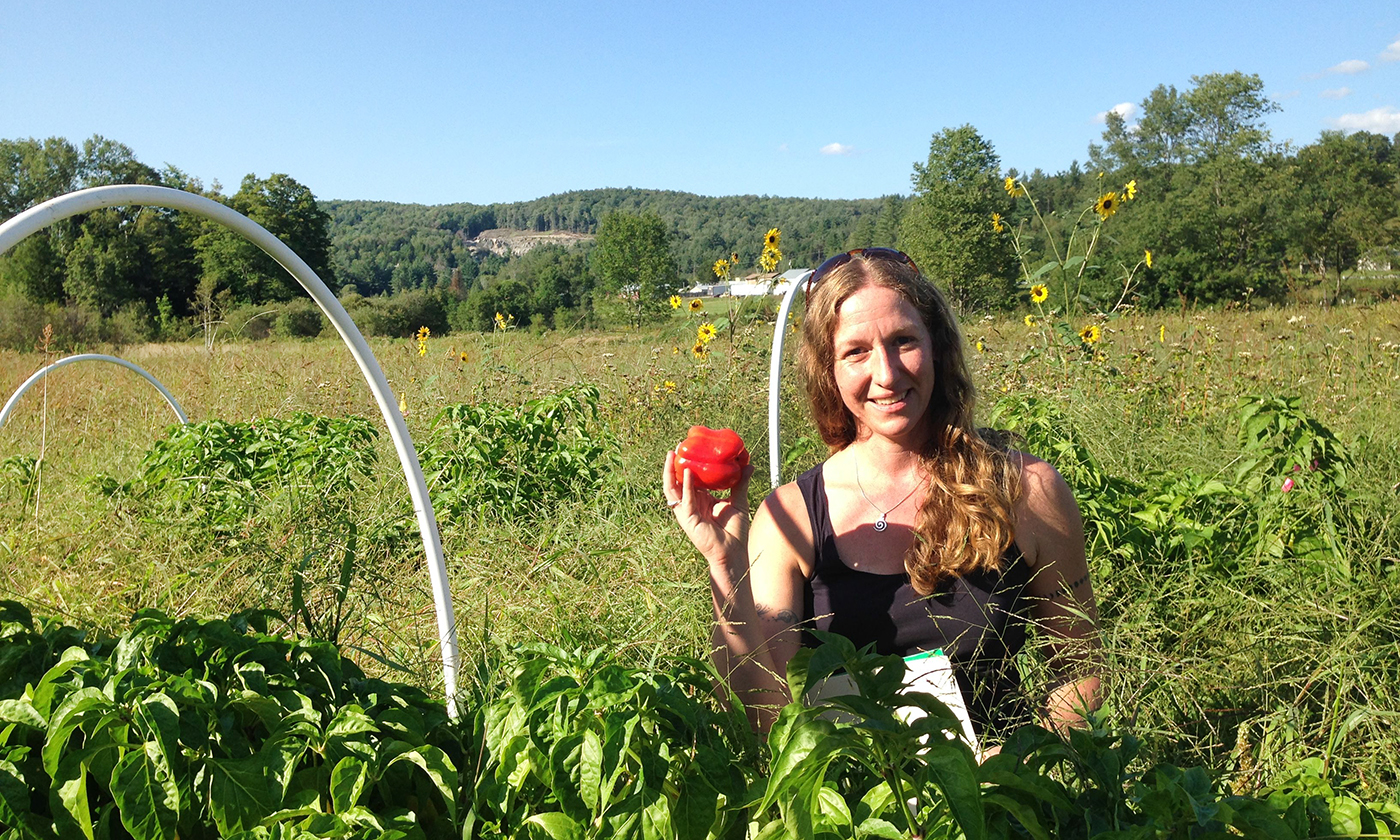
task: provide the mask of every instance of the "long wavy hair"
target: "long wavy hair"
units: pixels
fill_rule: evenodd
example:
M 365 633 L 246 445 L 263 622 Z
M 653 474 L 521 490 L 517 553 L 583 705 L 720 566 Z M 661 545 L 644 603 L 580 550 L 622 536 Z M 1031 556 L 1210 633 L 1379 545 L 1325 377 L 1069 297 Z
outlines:
M 931 337 L 935 384 L 925 417 L 930 432 L 920 454 L 920 466 L 930 483 L 916 521 L 914 542 L 903 560 L 915 590 L 927 596 L 948 580 L 977 571 L 1001 571 L 1003 555 L 1014 540 L 1014 505 L 1020 493 L 1019 475 L 1003 449 L 988 444 L 974 425 L 975 390 L 966 363 L 961 332 L 946 298 L 914 266 L 891 259 L 856 256 L 824 277 L 807 300 L 800 363 L 817 429 L 833 454 L 857 440 L 857 424 L 841 397 L 834 375 L 834 341 L 841 305 L 863 287 L 878 286 L 891 289 L 908 301 L 921 317 Z

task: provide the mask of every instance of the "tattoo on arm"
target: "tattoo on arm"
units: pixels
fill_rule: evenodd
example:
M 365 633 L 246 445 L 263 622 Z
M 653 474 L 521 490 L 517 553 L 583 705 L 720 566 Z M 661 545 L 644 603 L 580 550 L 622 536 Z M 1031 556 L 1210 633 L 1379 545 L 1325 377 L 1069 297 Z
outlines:
M 1062 586 L 1049 593 L 1045 597 L 1046 600 L 1051 600 L 1068 594 L 1072 591 L 1078 589 L 1089 582 L 1089 574 L 1086 572 L 1083 576 L 1067 585 Z
M 775 609 L 766 605 L 760 604 L 755 604 L 755 608 L 759 618 L 765 620 L 778 621 L 788 627 L 796 626 L 800 621 L 799 617 L 792 611 L 788 609 Z

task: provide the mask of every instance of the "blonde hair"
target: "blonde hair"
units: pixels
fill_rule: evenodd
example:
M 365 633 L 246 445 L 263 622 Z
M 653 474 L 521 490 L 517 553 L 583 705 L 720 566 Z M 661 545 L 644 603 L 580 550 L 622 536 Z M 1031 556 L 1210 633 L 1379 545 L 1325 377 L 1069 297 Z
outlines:
M 931 431 L 920 455 L 921 468 L 930 484 L 916 521 L 915 540 L 904 559 L 913 587 L 922 594 L 931 594 L 946 580 L 979 571 L 1002 570 L 1002 556 L 1015 539 L 1013 506 L 1020 493 L 1019 475 L 1003 450 L 988 444 L 974 426 L 975 391 L 966 363 L 961 332 L 946 298 L 910 264 L 887 258 L 854 257 L 822 278 L 807 301 L 800 358 L 807 392 L 818 431 L 833 454 L 857 440 L 857 423 L 844 404 L 834 377 L 834 340 L 841 305 L 860 289 L 870 286 L 889 288 L 905 298 L 920 315 L 932 339 L 934 390 L 925 415 Z

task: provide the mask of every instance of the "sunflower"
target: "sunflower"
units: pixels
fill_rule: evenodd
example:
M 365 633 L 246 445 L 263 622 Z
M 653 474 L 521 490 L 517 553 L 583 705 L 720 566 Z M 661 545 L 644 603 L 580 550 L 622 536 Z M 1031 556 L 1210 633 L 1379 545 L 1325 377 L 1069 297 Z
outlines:
M 1092 324 L 1084 327 L 1078 334 L 1082 341 L 1086 344 L 1093 345 L 1099 342 L 1102 336 L 1102 328 L 1098 325 Z
M 465 364 L 469 362 L 469 357 L 467 352 L 463 351 L 459 353 L 459 363 Z
M 663 386 L 667 392 L 674 392 L 677 388 L 677 383 L 668 379 L 663 382 Z
M 702 344 L 706 345 L 714 339 L 717 333 L 715 326 L 711 323 L 707 322 L 700 325 L 697 330 L 697 341 Z
M 1146 267 L 1150 269 L 1153 265 L 1153 256 L 1151 250 L 1145 250 L 1144 255 L 1144 259 Z
M 704 302 L 697 298 L 693 298 L 688 306 L 690 313 L 698 313 L 704 311 Z
M 991 214 L 991 224 L 994 231 L 1000 233 L 1005 230 L 1005 226 L 1002 221 L 1002 216 L 998 213 L 995 212 Z
M 719 258 L 714 264 L 712 268 L 713 273 L 718 277 L 723 278 L 729 275 L 731 263 L 724 258 Z
M 1004 188 L 1008 195 L 1013 198 L 1026 195 L 1025 187 L 1017 182 L 1012 176 L 1007 176 L 1004 180 Z
M 736 265 L 739 261 L 739 255 L 735 252 L 731 252 L 730 259 L 731 265 Z
M 708 351 L 704 344 L 698 341 L 691 348 L 692 353 L 696 358 L 703 359 L 707 356 Z
M 1127 200 L 1131 200 L 1135 199 L 1137 190 L 1136 180 L 1132 179 L 1124 186 L 1124 193 Z
M 1048 288 L 1043 284 L 1034 284 L 1030 290 L 1030 297 L 1031 301 L 1038 304 L 1044 302 L 1048 297 Z
M 766 272 L 772 272 L 776 269 L 782 257 L 781 251 L 775 248 L 765 248 L 759 259 L 759 266 Z
M 1118 193 L 1112 191 L 1102 195 L 1095 203 L 1093 209 L 1097 213 L 1101 220 L 1105 220 L 1116 213 L 1121 202 L 1121 198 Z
M 975 342 L 975 346 L 976 350 L 980 353 L 985 353 L 985 346 L 983 341 L 979 339 Z
M 764 248 L 767 249 L 777 250 L 780 245 L 781 232 L 776 227 L 768 231 L 764 237 Z
M 1035 317 L 1031 314 L 1027 314 L 1023 320 L 1027 327 L 1035 327 L 1037 323 Z

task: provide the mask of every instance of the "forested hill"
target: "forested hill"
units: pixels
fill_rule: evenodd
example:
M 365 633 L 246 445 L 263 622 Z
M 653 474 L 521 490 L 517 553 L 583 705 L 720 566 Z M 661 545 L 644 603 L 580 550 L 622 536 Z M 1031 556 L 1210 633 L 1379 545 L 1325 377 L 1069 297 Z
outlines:
M 660 217 L 670 230 L 673 254 L 683 275 L 702 276 L 717 259 L 737 250 L 744 265 L 752 265 L 761 249 L 763 233 L 774 226 L 783 231 L 783 249 L 793 265 L 812 265 L 855 240 L 895 242 L 901 199 L 893 196 L 881 199 L 833 200 L 748 196 L 707 197 L 684 192 L 623 188 L 610 188 L 567 192 L 523 202 L 484 205 L 456 204 L 431 206 L 369 201 L 322 201 L 321 206 L 331 215 L 336 275 L 343 281 L 354 282 L 365 294 L 419 287 L 427 277 L 442 277 L 469 257 L 468 241 L 493 228 L 594 233 L 600 220 L 610 212 L 648 213 Z

